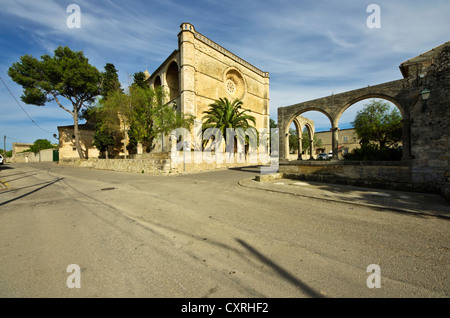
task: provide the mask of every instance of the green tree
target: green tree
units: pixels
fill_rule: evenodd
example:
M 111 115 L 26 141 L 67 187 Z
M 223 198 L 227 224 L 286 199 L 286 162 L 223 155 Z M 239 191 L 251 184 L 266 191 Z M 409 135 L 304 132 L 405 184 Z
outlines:
M 149 89 L 150 87 L 147 82 L 146 79 L 145 73 L 141 71 L 142 72 L 138 72 L 133 75 L 134 82 L 133 84 L 145 89 Z
M 121 85 L 119 81 L 118 74 L 118 72 L 113 63 L 107 63 L 104 67 L 104 72 L 102 72 L 101 94 L 102 98 L 106 99 L 108 94 L 112 91 L 119 90 L 121 89 Z
M 1 154 L 5 157 L 12 157 L 12 150 L 6 151 L 6 154 L 3 149 L 0 149 L 0 154 Z
M 102 125 L 98 123 L 95 127 L 95 132 L 93 138 L 94 140 L 93 145 L 103 154 L 104 154 L 107 159 L 109 158 L 108 149 L 109 146 L 112 146 L 116 144 L 115 139 L 113 133 L 110 132 L 106 126 L 102 126 Z
M 289 128 L 289 149 L 294 152 L 298 150 L 298 142 L 299 136 L 298 138 L 297 130 L 292 128 Z
M 143 147 L 146 151 L 151 151 L 155 138 L 162 134 L 171 132 L 173 129 L 183 127 L 190 128 L 194 121 L 194 117 L 189 115 L 185 116 L 176 112 L 172 103 L 168 104 L 163 102 L 165 99 L 162 89 L 158 89 L 154 90 L 149 87 L 143 88 L 138 85 L 131 85 L 127 92 L 116 91 L 109 95 L 103 106 L 99 111 L 105 125 L 114 131 L 120 131 L 125 134 L 130 136 L 130 140 L 132 144 L 141 143 Z
M 271 118 L 270 117 L 269 123 L 269 127 L 270 129 L 275 128 L 279 127 L 278 126 L 276 122 Z
M 380 148 L 378 144 L 374 143 L 363 143 L 360 148 L 355 148 L 349 153 L 344 155 L 345 160 L 359 161 L 363 161 L 367 160 L 372 161 L 397 161 L 401 160 L 402 152 L 401 148 Z
M 294 152 L 298 150 L 298 137 L 296 129 L 289 128 L 289 148 Z M 311 145 L 311 143 L 308 131 L 303 131 L 302 134 L 302 151 L 305 151 L 309 149 Z M 323 144 L 318 140 L 318 138 L 315 134 L 313 139 L 315 146 L 319 147 Z
M 41 150 L 54 148 L 54 147 L 49 140 L 45 139 L 37 139 L 30 147 L 30 151 L 34 153 L 38 153 Z
M 273 146 L 272 143 L 272 129 L 278 128 L 278 126 L 276 122 L 271 118 L 270 117 L 269 124 L 269 138 L 270 148 L 271 150 Z
M 307 150 L 310 148 L 311 144 L 310 136 L 309 135 L 308 131 L 303 131 L 302 134 L 302 148 L 303 150 Z M 313 138 L 314 142 L 314 146 L 317 147 L 321 147 L 322 145 L 322 143 L 318 138 L 316 134 L 315 133 Z
M 250 110 L 244 110 L 242 101 L 238 99 L 230 101 L 226 98 L 220 98 L 213 103 L 209 105 L 209 109 L 204 112 L 202 128 L 202 132 L 204 133 L 204 139 L 208 139 L 212 136 L 205 136 L 205 131 L 209 128 L 215 128 L 220 130 L 225 141 L 227 144 L 227 138 L 226 129 L 229 128 L 236 129 L 241 127 L 244 131 L 249 128 L 254 128 L 250 123 L 256 126 L 256 120 L 254 116 L 247 114 Z
M 86 107 L 83 111 L 81 117 L 87 121 L 93 123 L 95 128 L 95 132 L 93 138 L 94 140 L 93 145 L 100 151 L 102 156 L 109 158 L 108 147 L 116 144 L 113 130 L 111 129 L 105 124 L 102 111 L 104 102 L 105 102 L 109 94 L 112 94 L 117 91 L 123 92 L 118 76 L 118 72 L 113 63 L 107 63 L 104 67 L 104 72 L 102 72 L 101 89 L 101 97 L 98 101 L 98 105 Z M 111 119 L 117 121 L 117 118 Z M 115 114 L 114 117 L 117 117 Z
M 361 141 L 361 143 L 368 143 L 372 142 L 377 143 L 380 149 L 388 148 L 397 146 L 402 139 L 402 118 L 397 108 L 392 109 L 388 103 L 381 100 L 372 100 L 371 102 L 365 105 L 364 109 L 358 111 L 354 121 L 352 124 L 358 137 Z
M 60 46 L 54 52 L 54 57 L 47 54 L 41 56 L 41 61 L 28 54 L 21 57 L 19 62 L 14 63 L 8 70 L 8 74 L 11 79 L 23 87 L 23 94 L 21 98 L 24 103 L 40 106 L 44 106 L 48 102 L 55 101 L 59 107 L 72 115 L 74 124 L 75 145 L 80 158 L 85 158 L 81 148 L 78 127 L 79 114 L 81 109 L 94 101 L 95 97 L 101 93 L 101 75 L 97 68 L 89 64 L 88 60 L 84 55 L 82 51 L 73 51 L 69 48 Z M 71 103 L 72 109 L 65 108 L 59 97 L 63 97 Z

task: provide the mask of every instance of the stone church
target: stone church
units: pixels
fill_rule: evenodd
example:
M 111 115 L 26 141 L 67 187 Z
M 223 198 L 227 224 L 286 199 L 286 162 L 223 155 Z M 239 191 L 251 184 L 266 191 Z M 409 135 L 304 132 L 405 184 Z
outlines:
M 198 121 L 202 121 L 203 113 L 209 105 L 219 98 L 238 99 L 242 100 L 244 109 L 248 109 L 251 115 L 256 118 L 256 129 L 269 128 L 269 73 L 262 71 L 195 30 L 194 26 L 188 22 L 180 25 L 180 31 L 178 35 L 178 46 L 152 74 L 145 72 L 149 85 L 153 88 L 162 87 L 169 99 L 175 103 L 178 111 L 195 116 Z M 168 139 L 167 135 L 165 139 L 166 145 L 156 145 L 155 151 L 167 151 Z
M 224 48 L 195 30 L 194 26 L 189 23 L 182 23 L 178 36 L 178 48 L 172 52 L 160 66 L 151 75 L 146 69 L 145 73 L 149 85 L 153 88 L 162 87 L 168 98 L 168 102 L 173 102 L 179 112 L 195 116 L 197 121 L 201 123 L 204 111 L 217 99 L 226 97 L 230 100 L 237 98 L 241 99 L 243 103 L 243 108 L 249 110 L 251 115 L 256 119 L 256 129 L 269 128 L 269 73 L 262 71 Z M 74 146 L 73 133 L 73 126 L 58 127 L 60 138 L 60 158 L 79 158 Z M 94 130 L 86 125 L 80 125 L 82 149 L 92 158 L 98 157 L 99 152 L 92 144 Z M 169 136 L 160 136 L 159 140 L 155 141 L 153 152 L 170 152 L 171 148 Z M 110 154 L 114 157 L 124 157 L 123 146 L 116 149 L 110 149 Z M 124 142 L 123 138 L 120 142 Z

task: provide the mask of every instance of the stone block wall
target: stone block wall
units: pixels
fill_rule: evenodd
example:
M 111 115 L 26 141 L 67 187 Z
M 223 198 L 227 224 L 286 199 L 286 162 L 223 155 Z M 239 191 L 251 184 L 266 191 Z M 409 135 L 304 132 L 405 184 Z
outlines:
M 165 174 L 170 172 L 170 159 L 60 159 L 59 164 L 69 166 L 73 166 L 87 168 L 91 168 L 103 170 L 109 170 L 123 172 L 143 173 L 158 174 Z
M 101 159 L 93 158 L 89 159 L 65 158 L 59 160 L 59 164 L 63 165 L 114 171 L 155 174 L 184 173 L 192 173 L 209 171 L 254 165 L 259 165 L 263 163 L 258 160 L 254 162 L 247 157 L 242 157 L 239 161 L 237 155 L 232 162 L 227 161 L 218 162 L 215 160 L 208 161 L 205 157 L 202 157 L 201 162 L 195 158 L 194 151 L 186 155 L 189 157 L 184 157 L 182 151 L 178 153 L 178 160 L 172 160 L 171 154 L 167 152 L 161 153 L 152 153 L 140 155 L 135 155 L 129 159 Z M 224 159 L 228 154 L 224 152 Z M 187 159 L 185 164 L 183 159 Z
M 415 87 L 418 95 L 423 88 L 430 89 L 430 96 L 425 105 L 419 95 L 416 102 L 411 109 L 410 115 L 411 119 L 411 144 L 412 166 L 412 180 L 417 186 L 428 187 L 439 187 L 443 195 L 450 201 L 450 45 L 447 45 L 432 61 L 429 67 L 423 69 L 425 76 L 409 79 L 413 87 Z
M 185 54 L 181 57 L 181 66 L 187 65 L 194 66 L 194 74 L 188 74 L 191 78 L 183 77 L 181 81 L 192 82 L 189 86 L 193 88 L 195 95 L 195 114 L 198 120 L 203 117 L 203 113 L 214 100 L 226 97 L 230 100 L 237 98 L 242 100 L 244 108 L 250 110 L 252 115 L 256 117 L 256 129 L 268 128 L 269 124 L 269 77 L 268 73 L 263 72 L 206 37 L 195 30 L 192 25 L 184 24 L 189 27 L 187 31 L 182 25 L 181 39 L 187 39 L 179 49 Z M 185 36 L 185 33 L 193 33 L 193 36 Z
M 12 162 L 49 162 L 53 161 L 53 153 L 54 149 L 45 149 L 37 153 L 29 152 L 15 153 L 9 160 Z
M 428 192 L 434 193 L 439 192 L 439 188 L 435 187 L 423 187 L 412 182 L 411 173 L 411 168 L 408 164 L 400 162 L 351 162 L 341 161 L 329 162 L 307 161 L 298 161 L 294 162 L 284 162 L 280 163 L 279 171 L 284 177 L 305 180 L 340 184 L 375 188 L 407 191 Z

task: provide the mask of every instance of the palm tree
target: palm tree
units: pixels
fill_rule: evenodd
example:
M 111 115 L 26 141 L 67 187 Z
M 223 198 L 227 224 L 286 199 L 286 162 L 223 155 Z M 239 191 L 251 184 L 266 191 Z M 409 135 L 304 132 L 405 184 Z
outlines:
M 251 122 L 256 126 L 256 120 L 254 116 L 246 114 L 250 110 L 245 110 L 242 108 L 243 104 L 242 100 L 236 99 L 231 102 L 226 98 L 220 98 L 213 103 L 209 105 L 209 109 L 204 112 L 203 121 L 202 131 L 203 133 L 209 128 L 215 128 L 220 130 L 226 142 L 227 142 L 226 128 L 230 128 L 234 129 L 241 128 L 245 131 L 247 129 L 253 127 L 248 123 Z M 208 138 L 211 136 L 205 136 Z

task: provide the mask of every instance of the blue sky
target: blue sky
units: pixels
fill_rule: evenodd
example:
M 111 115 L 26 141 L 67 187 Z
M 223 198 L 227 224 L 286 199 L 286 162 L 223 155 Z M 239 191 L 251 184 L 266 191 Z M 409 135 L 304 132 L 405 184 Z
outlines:
M 41 138 L 56 142 L 57 126 L 73 124 L 70 115 L 52 103 L 42 107 L 24 104 L 20 99 L 23 89 L 7 76 L 7 69 L 25 53 L 39 58 L 43 54 L 51 54 L 60 45 L 83 51 L 91 63 L 101 71 L 106 63 L 113 63 L 119 71 L 120 80 L 125 87 L 133 73 L 147 69 L 152 73 L 177 46 L 177 36 L 181 22 L 191 22 L 198 31 L 262 70 L 270 73 L 270 116 L 276 120 L 277 108 L 346 91 L 402 78 L 398 65 L 449 40 L 450 20 L 450 0 L 369 0 L 345 0 L 341 1 L 321 0 L 310 1 L 292 0 L 197 0 L 193 1 L 165 0 L 153 1 L 113 0 L 97 1 L 75 0 L 0 0 L 0 75 L 26 112 L 21 109 L 4 85 L 0 82 L 0 137 L 6 136 L 6 148 L 10 150 L 12 142 L 31 142 Z M 77 4 L 81 10 L 81 28 L 71 28 L 67 26 L 69 4 Z M 368 4 L 377 4 L 380 9 L 380 28 L 368 28 L 366 21 L 373 12 L 367 12 Z M 330 124 L 323 114 L 314 112 L 304 114 L 315 121 L 317 130 L 330 128 Z M 348 108 L 341 119 L 340 128 L 347 128 L 360 104 Z

